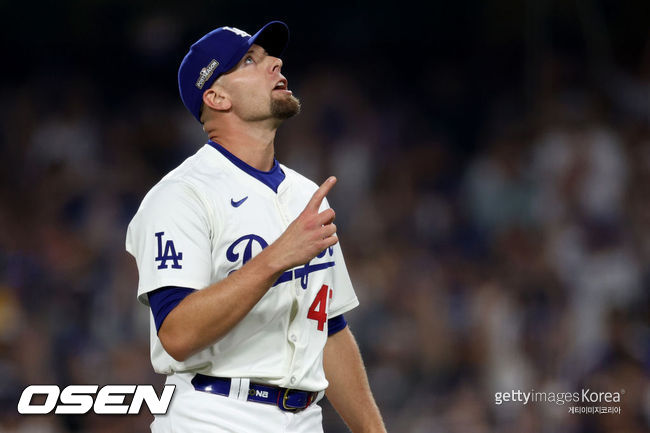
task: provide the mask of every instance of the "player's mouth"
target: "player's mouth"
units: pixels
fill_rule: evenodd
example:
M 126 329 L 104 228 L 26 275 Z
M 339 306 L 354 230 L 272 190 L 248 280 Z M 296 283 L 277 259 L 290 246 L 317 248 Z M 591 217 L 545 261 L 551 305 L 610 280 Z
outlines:
M 273 92 L 279 92 L 288 94 L 292 94 L 292 91 L 288 89 L 288 84 L 287 80 L 283 78 L 279 80 L 276 84 L 273 89 Z

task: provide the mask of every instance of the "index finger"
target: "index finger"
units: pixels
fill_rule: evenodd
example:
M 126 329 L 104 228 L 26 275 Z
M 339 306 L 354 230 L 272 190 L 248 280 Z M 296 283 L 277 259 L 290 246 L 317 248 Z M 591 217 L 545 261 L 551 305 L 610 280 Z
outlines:
M 309 209 L 315 211 L 313 212 L 318 212 L 320 207 L 323 200 L 337 181 L 337 178 L 333 176 L 330 176 L 315 192 L 307 205 L 305 209 Z

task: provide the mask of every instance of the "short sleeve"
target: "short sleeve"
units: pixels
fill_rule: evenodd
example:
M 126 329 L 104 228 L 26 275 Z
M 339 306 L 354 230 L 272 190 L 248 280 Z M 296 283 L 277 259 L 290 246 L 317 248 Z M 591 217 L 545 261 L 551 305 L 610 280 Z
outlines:
M 163 322 L 172 310 L 186 297 L 196 290 L 179 287 L 164 287 L 148 293 L 147 295 L 153 316 L 156 329 L 159 332 Z
M 212 228 L 212 216 L 205 202 L 191 185 L 181 181 L 164 181 L 151 190 L 142 203 L 140 208 L 129 225 L 127 232 L 126 250 L 136 258 L 139 275 L 138 300 L 148 306 L 147 293 L 165 286 L 175 286 L 193 289 L 201 289 L 209 285 L 212 271 L 211 248 Z
M 334 335 L 342 330 L 347 326 L 347 322 L 345 319 L 343 314 L 328 319 L 328 337 Z

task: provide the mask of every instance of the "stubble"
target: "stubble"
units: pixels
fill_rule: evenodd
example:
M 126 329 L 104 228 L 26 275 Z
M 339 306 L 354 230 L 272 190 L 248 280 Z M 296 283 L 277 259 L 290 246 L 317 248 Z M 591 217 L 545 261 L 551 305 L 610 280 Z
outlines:
M 288 119 L 296 115 L 300 112 L 301 106 L 299 99 L 292 95 L 288 95 L 288 97 L 278 98 L 272 98 L 271 103 L 271 115 L 275 118 L 282 120 Z

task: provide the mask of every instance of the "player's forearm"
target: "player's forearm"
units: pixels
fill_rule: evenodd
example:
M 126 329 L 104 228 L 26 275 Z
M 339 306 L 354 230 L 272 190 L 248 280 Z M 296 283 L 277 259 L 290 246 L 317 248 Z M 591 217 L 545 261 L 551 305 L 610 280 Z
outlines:
M 276 258 L 273 244 L 246 263 L 243 267 L 222 280 L 202 290 L 194 292 L 181 301 L 169 314 L 161 326 L 158 335 L 166 351 L 176 360 L 183 361 L 193 354 L 216 342 L 225 335 L 238 323 L 243 319 L 285 270 Z
M 329 382 L 329 386 L 326 391 L 326 396 L 353 433 L 382 433 L 386 432 L 379 410 L 372 395 L 359 349 L 348 327 L 328 338 L 324 351 L 324 366 L 326 377 Z

